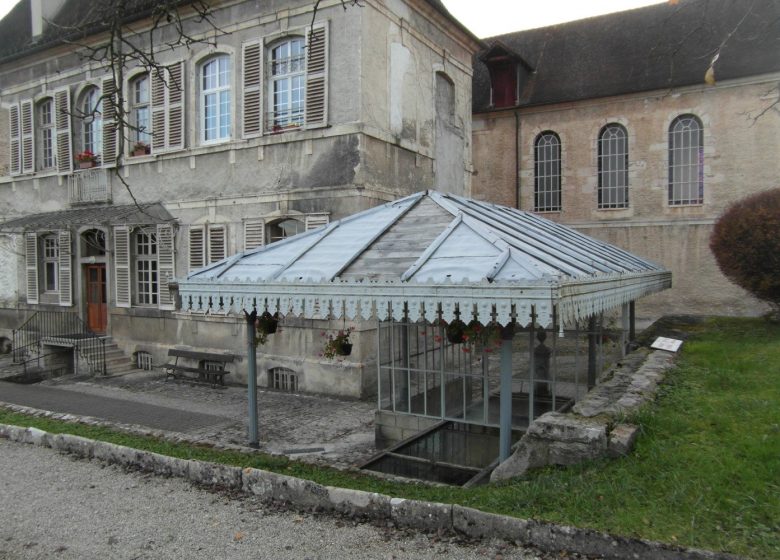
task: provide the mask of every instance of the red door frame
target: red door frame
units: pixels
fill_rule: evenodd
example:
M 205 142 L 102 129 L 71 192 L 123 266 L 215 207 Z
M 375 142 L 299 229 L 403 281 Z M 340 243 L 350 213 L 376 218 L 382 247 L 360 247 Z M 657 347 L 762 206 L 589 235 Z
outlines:
M 103 262 L 98 264 L 93 264 L 85 265 L 86 301 L 87 326 L 95 333 L 105 333 L 107 325 L 107 303 L 106 280 L 106 266 Z

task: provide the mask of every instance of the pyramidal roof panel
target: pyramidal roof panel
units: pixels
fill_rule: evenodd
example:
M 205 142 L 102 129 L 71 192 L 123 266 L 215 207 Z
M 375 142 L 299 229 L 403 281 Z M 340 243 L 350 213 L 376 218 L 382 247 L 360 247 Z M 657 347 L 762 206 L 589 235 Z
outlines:
M 294 237 L 234 256 L 194 272 L 180 283 L 180 292 L 185 298 L 185 307 L 200 309 L 250 309 L 256 306 L 309 317 L 322 312 L 322 300 L 326 300 L 330 315 L 367 318 L 399 313 L 392 307 L 412 302 L 417 318 L 430 319 L 431 307 L 446 317 L 470 303 L 477 317 L 479 301 L 483 312 L 505 319 L 502 324 L 518 316 L 518 305 L 536 318 L 564 312 L 569 319 L 585 316 L 670 286 L 671 275 L 661 267 L 618 248 L 528 212 L 428 190 L 359 213 Z M 495 305 L 499 303 L 507 307 L 499 313 Z M 584 293 L 599 293 L 599 297 L 585 297 Z

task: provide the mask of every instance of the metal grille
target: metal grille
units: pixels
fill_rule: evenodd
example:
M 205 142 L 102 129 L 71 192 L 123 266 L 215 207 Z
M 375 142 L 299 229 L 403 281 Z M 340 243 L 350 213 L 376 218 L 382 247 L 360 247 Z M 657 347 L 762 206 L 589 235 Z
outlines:
M 70 197 L 70 203 L 101 202 L 111 202 L 110 176 L 106 169 L 92 168 L 77 171 L 68 177 Z
M 143 351 L 136 352 L 136 368 L 144 370 L 152 370 L 153 363 L 151 354 Z
M 294 371 L 287 368 L 278 367 L 269 370 L 270 384 L 272 388 L 288 392 L 298 392 L 298 376 Z
M 205 360 L 201 362 L 201 367 L 207 371 L 224 371 L 225 364 L 222 362 Z
M 703 204 L 703 130 L 700 121 L 694 115 L 684 115 L 676 118 L 669 127 L 669 189 L 668 196 L 670 205 Z
M 598 178 L 599 182 L 598 195 L 598 208 L 625 208 L 629 206 L 628 193 L 628 140 L 625 128 L 618 124 L 608 124 L 601 131 L 598 143 Z
M 554 132 L 544 132 L 538 136 L 535 142 L 535 196 L 534 211 L 561 211 L 561 147 L 559 137 Z

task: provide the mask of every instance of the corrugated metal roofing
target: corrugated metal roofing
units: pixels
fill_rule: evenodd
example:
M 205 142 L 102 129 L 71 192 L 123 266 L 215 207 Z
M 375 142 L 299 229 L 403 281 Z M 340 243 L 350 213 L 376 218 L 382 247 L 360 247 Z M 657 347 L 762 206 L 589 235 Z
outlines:
M 449 317 L 456 307 L 474 305 L 474 314 L 499 314 L 504 325 L 511 316 L 535 317 L 552 318 L 556 308 L 570 319 L 585 316 L 670 286 L 671 276 L 664 268 L 625 251 L 528 212 L 428 190 L 336 221 L 328 225 L 255 250 L 242 253 L 190 274 L 179 286 L 186 306 L 201 309 L 266 307 L 309 317 L 321 312 L 323 299 L 333 314 L 369 318 L 391 307 L 394 315 L 412 300 L 418 317 L 429 318 L 432 307 Z
M 46 229 L 57 230 L 67 229 L 77 226 L 102 225 L 137 225 L 173 222 L 173 218 L 160 202 L 142 204 L 97 206 L 28 215 L 0 223 L 0 231 L 9 232 L 38 231 Z

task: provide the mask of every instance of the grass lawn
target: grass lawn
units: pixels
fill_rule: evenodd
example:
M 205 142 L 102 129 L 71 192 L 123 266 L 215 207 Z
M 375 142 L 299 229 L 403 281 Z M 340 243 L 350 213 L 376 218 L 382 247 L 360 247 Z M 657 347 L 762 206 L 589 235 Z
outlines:
M 718 319 L 696 326 L 692 337 L 683 346 L 677 367 L 669 373 L 657 402 L 632 419 L 642 426 L 635 453 L 620 460 L 594 462 L 577 467 L 544 469 L 518 481 L 467 490 L 392 483 L 364 475 L 344 473 L 262 455 L 247 455 L 157 441 L 102 429 L 25 416 L 0 410 L 0 422 L 36 427 L 53 432 L 67 432 L 175 456 L 262 468 L 313 480 L 320 483 L 385 493 L 402 497 L 450 502 L 509 515 L 535 518 L 683 545 L 735 553 L 757 559 L 780 558 L 780 327 L 757 319 Z

